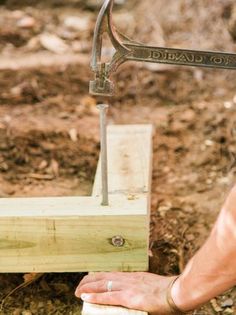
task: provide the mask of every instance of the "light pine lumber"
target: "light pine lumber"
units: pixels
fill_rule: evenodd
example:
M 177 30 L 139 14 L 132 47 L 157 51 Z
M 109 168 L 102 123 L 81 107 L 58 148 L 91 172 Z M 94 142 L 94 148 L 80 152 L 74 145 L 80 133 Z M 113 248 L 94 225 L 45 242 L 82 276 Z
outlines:
M 147 124 L 143 125 L 112 125 L 107 127 L 108 134 L 107 138 L 108 154 L 108 184 L 109 194 L 123 194 L 132 196 L 133 195 L 143 194 L 150 198 L 152 165 L 152 140 L 153 126 Z M 98 165 L 93 188 L 93 196 L 101 196 L 101 176 L 100 159 Z
M 0 272 L 77 272 L 123 270 L 128 271 L 145 269 L 147 265 L 146 251 L 147 217 L 143 210 L 147 200 L 142 198 L 134 200 L 129 200 L 122 195 L 111 197 L 110 207 L 101 207 L 98 198 L 90 197 L 42 198 L 0 199 Z M 122 235 L 126 241 L 125 246 L 121 248 L 115 248 L 111 243 L 111 238 L 116 235 Z
M 150 125 L 128 125 L 124 126 L 108 126 L 108 162 L 109 196 L 120 194 L 126 195 L 134 199 L 141 194 L 147 198 L 144 207 L 144 211 L 146 212 L 148 221 L 149 222 L 150 201 L 151 187 L 152 159 L 152 139 L 153 127 Z M 104 306 L 87 303 L 83 303 L 82 315 L 149 315 L 145 312 L 138 311 L 114 306 Z M 93 196 L 101 196 L 101 178 L 100 159 L 99 161 L 93 188 Z
M 111 216 L 116 215 L 120 216 L 131 215 L 146 215 L 145 204 L 146 206 L 146 200 L 145 196 L 140 196 L 136 198 L 130 198 L 127 196 L 120 194 L 112 196 L 109 205 L 105 207 L 101 205 L 100 197 L 70 197 L 28 198 L 0 198 L 0 220 L 4 218 L 15 218 L 19 219 L 24 218 L 49 218 L 60 217 L 64 218 L 73 217 L 81 217 L 98 215 L 99 216 Z
M 145 312 L 127 309 L 122 307 L 117 307 L 105 306 L 97 305 L 86 303 L 84 303 L 82 314 L 83 315 L 149 315 Z

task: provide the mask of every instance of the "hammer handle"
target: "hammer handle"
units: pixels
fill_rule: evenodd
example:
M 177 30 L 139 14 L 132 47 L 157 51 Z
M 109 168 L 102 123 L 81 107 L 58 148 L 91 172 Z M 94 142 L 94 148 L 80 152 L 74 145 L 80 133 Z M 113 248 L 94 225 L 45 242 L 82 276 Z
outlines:
M 176 65 L 192 66 L 203 67 L 218 68 L 225 69 L 236 69 L 236 54 L 230 53 L 191 50 L 181 49 L 167 48 L 146 46 L 130 43 L 124 43 L 124 46 L 128 48 L 130 51 L 125 57 L 126 60 L 141 61 L 145 62 L 160 63 Z

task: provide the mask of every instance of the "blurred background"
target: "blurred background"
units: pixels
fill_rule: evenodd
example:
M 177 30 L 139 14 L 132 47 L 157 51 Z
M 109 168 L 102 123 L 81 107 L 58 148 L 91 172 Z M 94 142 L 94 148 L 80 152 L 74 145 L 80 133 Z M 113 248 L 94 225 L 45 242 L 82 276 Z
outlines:
M 175 66 L 131 63 L 124 64 L 113 77 L 116 88 L 116 95 L 108 99 L 96 98 L 88 94 L 88 84 L 93 75 L 89 66 L 93 32 L 97 15 L 103 1 L 93 0 L 0 0 L 0 197 L 90 195 L 99 153 L 99 133 L 97 103 L 102 101 L 110 103 L 109 124 L 151 123 L 155 126 L 152 207 L 150 234 L 150 271 L 160 274 L 171 275 L 181 272 L 187 262 L 205 240 L 220 209 L 221 203 L 235 179 L 236 167 L 236 92 L 235 71 L 180 67 Z M 234 0 L 144 0 L 117 0 L 114 9 L 114 21 L 118 29 L 136 40 L 153 45 L 175 47 L 236 52 L 236 5 Z M 18 285 L 27 283 L 28 276 L 0 274 L 0 298 L 4 301 L 0 315 L 27 315 L 80 314 L 80 306 L 73 293 L 82 274 L 45 274 L 38 281 L 12 292 Z M 199 315 L 224 314 L 236 314 L 236 291 L 231 290 L 194 313 Z M 108 46 L 106 54 L 112 53 Z

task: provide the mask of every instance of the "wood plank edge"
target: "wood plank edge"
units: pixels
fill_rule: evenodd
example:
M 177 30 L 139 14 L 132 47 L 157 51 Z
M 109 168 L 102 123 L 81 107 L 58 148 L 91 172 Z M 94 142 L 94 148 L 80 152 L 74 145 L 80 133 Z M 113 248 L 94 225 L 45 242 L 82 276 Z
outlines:
M 84 302 L 82 311 L 82 315 L 148 315 L 148 313 L 140 311 L 134 310 L 129 309 L 121 307 L 105 306 L 101 305 L 86 303 Z

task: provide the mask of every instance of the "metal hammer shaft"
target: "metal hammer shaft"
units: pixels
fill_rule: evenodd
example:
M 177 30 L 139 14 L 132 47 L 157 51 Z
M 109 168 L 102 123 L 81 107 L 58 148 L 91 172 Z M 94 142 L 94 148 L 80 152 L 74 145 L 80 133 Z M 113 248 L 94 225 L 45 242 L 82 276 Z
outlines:
M 109 105 L 105 104 L 100 104 L 96 106 L 99 109 L 100 113 L 100 133 L 101 153 L 101 169 L 102 189 L 102 206 L 108 206 L 109 204 L 108 191 L 108 171 L 107 150 L 107 130 L 106 115 Z

